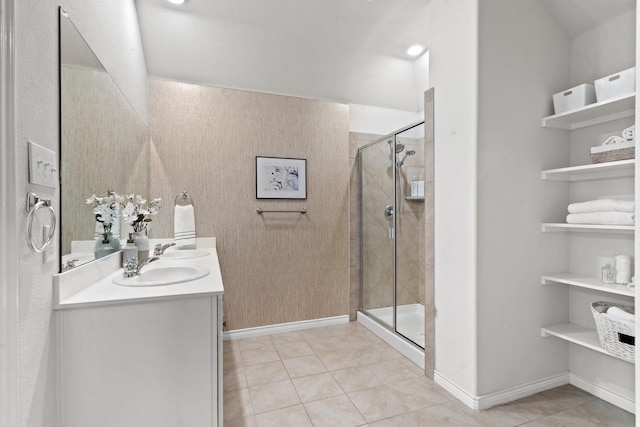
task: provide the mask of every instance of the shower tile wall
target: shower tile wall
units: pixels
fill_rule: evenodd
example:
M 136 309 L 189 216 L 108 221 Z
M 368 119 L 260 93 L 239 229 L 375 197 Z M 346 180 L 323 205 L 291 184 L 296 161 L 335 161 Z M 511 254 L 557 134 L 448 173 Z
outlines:
M 151 146 L 151 195 L 165 200 L 165 206 L 153 223 L 152 237 L 173 236 L 173 200 L 184 189 L 192 195 L 195 207 L 198 236 L 215 236 L 225 288 L 224 306 L 228 329 L 232 330 L 349 314 L 349 232 L 348 107 L 341 104 L 291 97 L 149 79 Z M 255 156 L 307 158 L 307 200 L 257 200 L 255 193 Z M 307 209 L 307 214 L 256 214 L 256 207 L 267 209 Z
M 424 139 L 404 138 L 398 138 L 398 142 L 403 143 L 406 147 L 401 155 L 410 150 L 415 150 L 416 154 L 412 156 L 407 156 L 399 174 L 400 181 L 399 185 L 402 189 L 401 203 L 397 217 L 398 225 L 396 230 L 397 246 L 397 285 L 398 289 L 397 302 L 398 306 L 419 303 L 424 305 L 425 266 L 424 262 L 425 248 L 425 200 L 429 200 L 427 196 L 424 200 L 406 200 L 406 196 L 410 195 L 410 183 L 413 176 L 417 178 L 422 176 L 427 183 L 425 165 L 425 148 Z M 425 184 L 425 191 L 429 187 Z

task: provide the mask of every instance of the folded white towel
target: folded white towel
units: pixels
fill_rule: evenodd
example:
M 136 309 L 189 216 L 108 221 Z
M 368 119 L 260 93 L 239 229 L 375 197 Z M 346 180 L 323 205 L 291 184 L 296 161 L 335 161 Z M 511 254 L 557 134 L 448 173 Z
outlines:
M 635 125 L 632 125 L 632 126 L 622 131 L 622 137 L 626 139 L 627 140 L 634 140 L 635 130 Z
M 634 213 L 624 212 L 594 212 L 590 213 L 568 214 L 566 220 L 568 224 L 586 224 L 609 225 L 634 225 Z
M 619 142 L 612 143 L 605 144 L 591 148 L 591 154 L 595 154 L 609 151 L 635 147 L 635 140 L 624 140 L 623 138 L 615 136 L 617 137 L 609 137 L 612 138 L 617 138 Z
M 608 309 L 606 313 L 611 317 L 613 317 L 618 318 L 622 320 L 631 322 L 635 322 L 635 315 L 624 310 L 618 307 L 613 306 Z
M 568 206 L 568 212 L 572 214 L 599 212 L 625 212 L 634 213 L 635 209 L 635 205 L 634 201 L 617 200 L 609 199 L 599 199 L 583 202 L 573 203 Z
M 174 236 L 177 249 L 196 249 L 195 217 L 193 205 L 181 206 L 176 204 L 174 214 Z

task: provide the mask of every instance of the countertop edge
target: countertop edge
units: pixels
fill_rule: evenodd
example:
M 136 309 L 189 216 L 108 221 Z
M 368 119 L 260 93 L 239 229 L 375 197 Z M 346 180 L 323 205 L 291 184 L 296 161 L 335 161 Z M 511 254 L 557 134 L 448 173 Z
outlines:
M 224 294 L 224 290 L 217 251 L 215 238 L 198 238 L 198 248 L 206 248 L 211 250 L 210 254 L 198 260 L 197 258 L 183 260 L 187 262 L 204 263 L 210 271 L 208 276 L 185 284 L 167 285 L 159 287 L 147 287 L 131 288 L 118 286 L 111 283 L 112 275 L 121 269 L 111 259 L 108 263 L 109 269 L 105 276 L 104 263 L 96 262 L 88 264 L 84 272 L 78 271 L 71 275 L 61 274 L 54 276 L 53 284 L 54 298 L 53 310 L 61 310 L 88 307 L 129 304 L 192 297 L 220 296 Z M 153 239 L 152 243 L 167 243 L 173 239 Z M 149 291 L 149 295 L 140 295 L 141 290 Z M 109 286 L 103 296 L 99 290 Z M 77 283 L 86 278 L 87 282 L 82 284 Z M 66 286 L 72 289 L 68 291 L 61 288 Z M 196 289 L 187 289 L 195 284 Z M 96 270 L 100 270 L 100 274 L 96 274 Z M 165 261 L 173 263 L 177 261 Z M 65 276 L 68 280 L 65 284 Z

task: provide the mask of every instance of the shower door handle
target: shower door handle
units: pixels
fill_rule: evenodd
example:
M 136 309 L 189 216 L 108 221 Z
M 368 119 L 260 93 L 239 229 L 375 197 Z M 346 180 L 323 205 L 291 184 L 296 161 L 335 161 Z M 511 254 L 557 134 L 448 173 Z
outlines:
M 384 211 L 384 213 L 385 219 L 389 221 L 393 220 L 394 212 L 393 206 L 391 205 L 387 205 Z
M 393 224 L 394 212 L 393 206 L 391 205 L 387 205 L 384 211 L 384 213 L 385 219 L 391 222 L 389 226 L 389 240 L 394 240 L 395 236 L 395 232 Z

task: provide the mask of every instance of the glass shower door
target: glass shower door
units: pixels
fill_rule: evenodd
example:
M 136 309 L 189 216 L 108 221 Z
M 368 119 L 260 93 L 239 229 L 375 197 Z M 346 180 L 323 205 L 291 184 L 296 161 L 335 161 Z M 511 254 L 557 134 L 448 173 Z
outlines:
M 361 307 L 369 315 L 391 328 L 394 326 L 395 284 L 394 248 L 395 186 L 395 138 L 391 137 L 373 143 L 360 151 L 361 199 Z
M 432 181 L 432 174 L 426 173 L 433 168 L 425 168 L 425 151 L 424 122 L 396 134 L 396 191 L 395 244 L 396 285 L 395 292 L 395 331 L 424 349 L 425 341 L 424 329 L 425 291 L 425 200 L 429 198 L 430 181 Z M 412 191 L 412 183 L 414 179 L 416 188 Z

